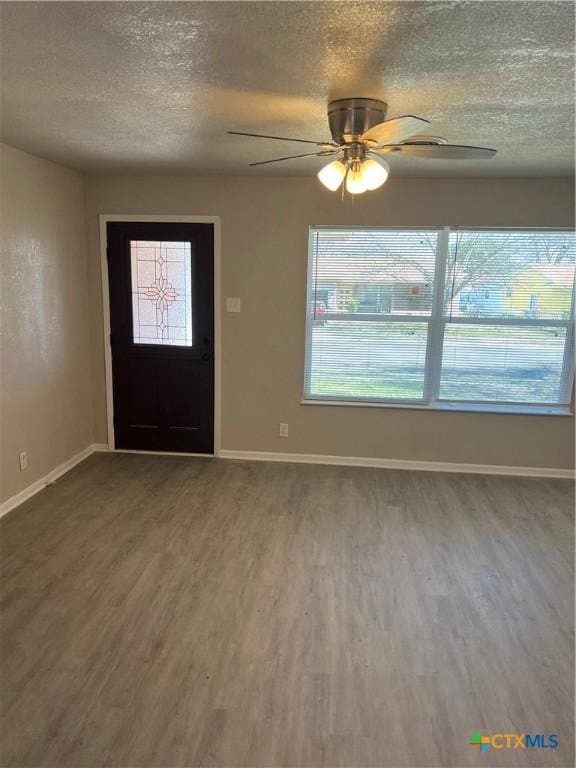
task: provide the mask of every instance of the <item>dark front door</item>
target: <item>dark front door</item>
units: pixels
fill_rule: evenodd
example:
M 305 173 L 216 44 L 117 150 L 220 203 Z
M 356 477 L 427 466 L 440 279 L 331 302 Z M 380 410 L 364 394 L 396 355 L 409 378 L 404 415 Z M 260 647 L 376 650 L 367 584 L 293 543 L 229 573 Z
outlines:
M 115 448 L 202 453 L 213 453 L 214 385 L 214 283 L 213 226 L 209 224 L 108 222 L 108 267 L 109 271 Z

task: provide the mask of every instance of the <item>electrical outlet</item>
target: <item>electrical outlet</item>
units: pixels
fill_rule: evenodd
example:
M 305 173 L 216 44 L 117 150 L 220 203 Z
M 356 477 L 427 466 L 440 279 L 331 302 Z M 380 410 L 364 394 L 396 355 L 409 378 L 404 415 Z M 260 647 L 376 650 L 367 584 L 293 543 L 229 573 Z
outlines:
M 20 471 L 23 471 L 27 469 L 28 463 L 27 457 L 27 453 L 28 452 L 24 451 L 19 454 L 19 461 Z
M 279 426 L 279 436 L 285 438 L 289 437 L 289 425 L 286 423 L 280 423 Z

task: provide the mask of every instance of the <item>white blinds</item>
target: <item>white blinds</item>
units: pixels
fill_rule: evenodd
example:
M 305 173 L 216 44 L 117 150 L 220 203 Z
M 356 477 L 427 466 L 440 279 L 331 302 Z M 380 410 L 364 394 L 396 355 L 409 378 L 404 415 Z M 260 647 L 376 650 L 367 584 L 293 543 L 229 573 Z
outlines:
M 457 231 L 450 234 L 445 299 L 446 326 L 444 336 L 439 398 L 450 400 L 479 402 L 553 404 L 567 402 L 570 394 L 567 379 L 570 367 L 566 357 L 570 352 L 566 345 L 570 323 L 575 264 L 574 233 L 556 232 L 501 231 L 483 232 Z
M 307 396 L 319 398 L 390 400 L 421 400 L 424 395 L 426 353 L 429 321 L 432 305 L 438 231 L 397 231 L 330 229 L 315 229 L 311 234 L 311 255 L 308 312 L 308 343 Z
M 575 245 L 574 234 L 566 232 L 484 232 L 456 231 L 450 233 L 448 263 L 446 275 L 446 310 L 448 315 L 455 319 L 462 316 L 565 320 L 569 318 L 574 275 Z
M 574 235 L 566 232 L 453 231 L 442 236 L 439 230 L 392 230 L 324 227 L 311 229 L 307 314 L 305 396 L 312 399 L 434 403 L 441 401 L 481 403 L 556 404 L 568 402 L 573 353 L 572 300 L 575 264 Z M 443 286 L 435 286 L 435 279 L 443 279 Z

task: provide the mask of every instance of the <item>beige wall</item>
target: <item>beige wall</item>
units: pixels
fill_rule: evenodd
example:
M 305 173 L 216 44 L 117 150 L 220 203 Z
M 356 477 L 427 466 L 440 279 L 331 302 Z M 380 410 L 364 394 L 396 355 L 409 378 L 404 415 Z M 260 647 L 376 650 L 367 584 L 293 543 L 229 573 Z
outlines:
M 89 237 L 93 326 L 95 440 L 106 442 L 106 423 L 98 219 L 99 213 L 219 215 L 222 219 L 223 295 L 242 298 L 242 314 L 223 314 L 223 349 L 222 447 L 226 449 L 312 453 L 419 460 L 565 468 L 573 465 L 572 419 L 565 417 L 468 414 L 300 404 L 303 378 L 307 233 L 309 224 L 345 224 L 411 226 L 440 225 L 555 227 L 573 224 L 573 187 L 568 179 L 441 179 L 431 180 L 391 178 L 384 190 L 352 202 L 323 190 L 315 179 L 289 178 L 281 179 L 92 176 L 87 179 L 87 221 Z M 277 436 L 279 421 L 290 423 L 290 438 L 282 439 Z
M 89 316 L 83 180 L 79 174 L 2 144 L 0 149 L 1 259 L 2 334 L 1 342 L 0 405 L 1 436 L 0 499 L 5 500 L 39 479 L 91 443 L 93 431 Z M 28 470 L 19 472 L 18 454 L 26 449 L 28 456 Z

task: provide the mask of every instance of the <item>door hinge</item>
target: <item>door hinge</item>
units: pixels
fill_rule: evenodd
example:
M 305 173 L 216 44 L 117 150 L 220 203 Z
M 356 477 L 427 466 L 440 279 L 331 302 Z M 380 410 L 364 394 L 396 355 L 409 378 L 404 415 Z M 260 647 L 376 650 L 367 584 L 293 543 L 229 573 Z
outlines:
M 111 332 L 109 335 L 109 341 L 111 347 L 113 344 L 113 335 Z

